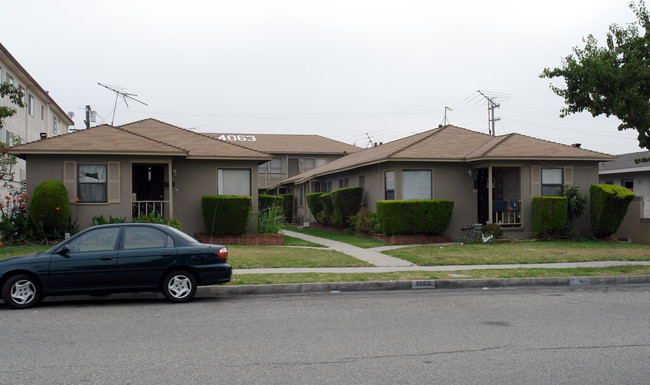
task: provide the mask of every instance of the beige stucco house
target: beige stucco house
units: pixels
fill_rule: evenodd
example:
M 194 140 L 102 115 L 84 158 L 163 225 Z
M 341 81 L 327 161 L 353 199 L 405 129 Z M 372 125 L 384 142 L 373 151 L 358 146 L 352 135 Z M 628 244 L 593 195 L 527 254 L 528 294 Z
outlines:
M 67 133 L 69 126 L 75 124 L 54 100 L 48 91 L 43 88 L 4 46 L 0 43 L 0 83 L 10 83 L 23 92 L 25 108 L 18 107 L 12 103 L 8 97 L 0 97 L 0 106 L 8 106 L 17 110 L 16 114 L 5 119 L 0 134 L 0 141 L 13 145 L 18 144 L 17 138 L 23 143 L 37 140 L 43 137 L 50 137 Z M 14 180 L 17 184 L 26 180 L 26 166 L 24 160 L 20 159 L 13 169 Z M 0 186 L 0 192 L 5 196 L 7 191 Z
M 377 200 L 394 199 L 449 199 L 455 202 L 452 221 L 445 235 L 460 241 L 465 237 L 462 228 L 475 223 L 497 223 L 513 238 L 532 237 L 532 198 L 536 196 L 555 195 L 563 184 L 576 185 L 587 196 L 590 185 L 598 182 L 598 162 L 615 160 L 613 156 L 583 149 L 578 145 L 568 146 L 517 134 L 493 136 L 454 126 L 447 125 L 345 156 L 320 167 L 291 178 L 283 182 L 285 188 L 300 192 L 300 202 L 295 209 L 299 221 L 314 221 L 303 196 L 309 192 L 329 191 L 340 187 L 359 186 L 364 188 L 363 206 L 374 212 Z M 574 223 L 577 231 L 587 231 L 589 212 Z
M 201 211 L 201 195 L 248 195 L 252 197 L 252 213 L 256 211 L 258 194 L 256 186 L 258 165 L 270 160 L 271 156 L 240 145 L 219 140 L 209 136 L 184 129 L 153 119 L 147 119 L 117 127 L 102 125 L 66 135 L 49 138 L 14 147 L 12 152 L 27 160 L 27 192 L 30 197 L 36 186 L 44 180 L 58 180 L 64 183 L 68 191 L 72 218 L 77 221 L 81 229 L 91 226 L 93 217 L 100 215 L 131 219 L 143 213 L 156 212 L 167 217 L 173 217 L 182 223 L 184 231 L 190 234 L 205 232 Z M 254 225 L 254 220 L 250 220 L 249 227 Z

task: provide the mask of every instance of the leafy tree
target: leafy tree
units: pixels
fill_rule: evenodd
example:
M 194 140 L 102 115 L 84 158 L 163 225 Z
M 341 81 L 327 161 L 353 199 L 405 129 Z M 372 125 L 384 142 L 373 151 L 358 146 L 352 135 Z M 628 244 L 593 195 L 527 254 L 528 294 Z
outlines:
M 23 99 L 24 95 L 21 91 L 11 84 L 5 82 L 0 84 L 0 97 L 8 96 L 13 103 L 22 108 L 24 107 Z M 4 127 L 3 126 L 3 120 L 8 117 L 13 116 L 17 111 L 16 109 L 11 107 L 5 106 L 0 106 L 0 128 Z
M 638 131 L 639 147 L 650 149 L 650 17 L 643 1 L 639 0 L 638 4 L 630 3 L 630 7 L 637 16 L 637 21 L 623 28 L 613 23 L 608 29 L 606 47 L 599 47 L 596 39 L 592 34 L 584 39 L 585 48 L 573 47 L 573 54 L 568 56 L 563 60 L 562 67 L 553 69 L 545 68 L 540 75 L 541 78 L 563 77 L 566 84 L 566 89 L 549 85 L 553 92 L 565 99 L 566 107 L 561 110 L 561 117 L 584 111 L 590 112 L 594 117 L 603 114 L 607 116 L 614 115 L 622 121 L 618 130 L 633 129 Z

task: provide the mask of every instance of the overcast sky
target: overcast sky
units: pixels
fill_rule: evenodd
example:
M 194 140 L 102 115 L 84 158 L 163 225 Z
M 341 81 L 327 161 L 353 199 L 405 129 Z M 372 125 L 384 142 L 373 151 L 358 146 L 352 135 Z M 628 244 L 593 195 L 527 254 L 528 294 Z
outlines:
M 563 100 L 549 89 L 549 80 L 537 77 L 545 67 L 555 67 L 591 32 L 603 44 L 609 24 L 627 25 L 635 19 L 625 0 L 469 1 L 310 1 L 221 1 L 113 0 L 109 1 L 34 0 L 3 2 L 1 8 L 0 41 L 65 111 L 74 112 L 76 128 L 84 128 L 84 105 L 91 105 L 98 115 L 97 124 L 112 122 L 115 94 L 97 84 L 102 82 L 134 95 L 146 104 L 118 101 L 114 124 L 123 124 L 151 117 L 200 132 L 318 134 L 365 148 L 369 139 L 385 142 L 437 127 L 443 120 L 446 106 L 449 123 L 487 134 L 488 130 L 487 105 L 475 92 L 482 89 L 498 96 L 496 135 L 518 133 L 565 144 L 582 143 L 583 148 L 614 154 L 640 151 L 634 131 L 619 132 L 617 118 L 592 118 L 589 113 L 559 119 Z

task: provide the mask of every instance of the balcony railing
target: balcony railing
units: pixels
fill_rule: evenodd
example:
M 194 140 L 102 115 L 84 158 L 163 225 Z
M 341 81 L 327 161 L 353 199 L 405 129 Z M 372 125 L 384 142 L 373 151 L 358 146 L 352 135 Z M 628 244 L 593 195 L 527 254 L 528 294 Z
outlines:
M 272 173 L 258 173 L 258 188 L 266 188 L 278 183 L 281 181 L 299 174 L 300 173 L 294 172 L 288 172 L 276 173 L 270 172 Z
M 498 224 L 504 226 L 521 226 L 521 200 L 495 200 L 493 203 L 493 223 Z

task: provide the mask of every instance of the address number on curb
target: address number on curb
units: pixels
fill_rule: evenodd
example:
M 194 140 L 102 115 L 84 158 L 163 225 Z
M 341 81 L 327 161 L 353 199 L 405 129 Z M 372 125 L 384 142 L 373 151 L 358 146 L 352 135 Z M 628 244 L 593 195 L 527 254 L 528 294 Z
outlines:
M 412 289 L 436 289 L 435 280 L 415 280 L 413 281 L 412 282 Z

